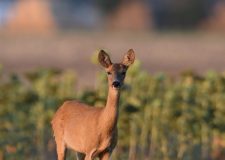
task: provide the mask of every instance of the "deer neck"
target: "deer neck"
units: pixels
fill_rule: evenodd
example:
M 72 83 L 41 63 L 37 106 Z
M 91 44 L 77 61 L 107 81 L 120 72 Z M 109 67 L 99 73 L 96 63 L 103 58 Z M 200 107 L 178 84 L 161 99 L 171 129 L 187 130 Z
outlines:
M 118 107 L 120 95 L 120 91 L 112 88 L 113 87 L 109 87 L 107 100 L 106 105 L 106 106 L 103 110 L 103 115 L 102 120 L 104 129 L 105 129 L 109 132 L 111 132 L 116 126 L 118 118 Z

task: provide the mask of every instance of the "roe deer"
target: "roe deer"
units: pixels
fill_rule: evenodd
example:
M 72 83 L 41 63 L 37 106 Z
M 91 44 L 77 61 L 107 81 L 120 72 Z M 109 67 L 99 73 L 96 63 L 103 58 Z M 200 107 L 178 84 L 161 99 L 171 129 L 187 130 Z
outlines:
M 117 143 L 117 130 L 118 110 L 118 106 L 120 94 L 120 89 L 123 84 L 124 79 L 128 68 L 135 60 L 135 56 L 134 52 L 131 48 L 124 56 L 122 63 L 112 63 L 109 56 L 106 52 L 102 50 L 99 52 L 98 59 L 100 63 L 105 69 L 108 75 L 108 95 L 106 105 L 105 107 L 91 107 L 85 104 L 75 101 L 68 101 L 64 102 L 62 106 L 58 110 L 55 115 L 51 123 L 54 133 L 56 144 L 57 150 L 58 160 L 64 160 L 66 156 L 65 155 L 66 148 L 70 148 L 77 152 L 77 159 L 82 160 L 92 160 L 97 157 L 101 160 L 108 160 L 111 154 Z

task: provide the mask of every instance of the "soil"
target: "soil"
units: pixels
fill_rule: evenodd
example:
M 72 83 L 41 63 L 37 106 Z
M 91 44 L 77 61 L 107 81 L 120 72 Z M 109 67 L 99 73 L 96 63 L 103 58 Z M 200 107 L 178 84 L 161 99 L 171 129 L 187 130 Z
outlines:
M 0 62 L 4 67 L 4 72 L 23 72 L 31 70 L 35 68 L 49 68 L 70 69 L 75 70 L 78 78 L 78 85 L 85 87 L 92 87 L 95 83 L 96 72 L 101 70 L 100 66 L 92 63 L 91 58 L 98 49 L 105 49 L 111 56 L 113 62 L 121 61 L 123 55 L 128 49 L 133 48 L 136 53 L 136 58 L 140 60 L 144 69 L 151 73 L 160 72 L 164 72 L 172 75 L 176 75 L 185 70 L 192 70 L 198 73 L 204 73 L 209 70 L 214 70 L 220 72 L 224 72 L 225 68 L 225 36 L 217 34 L 195 33 L 132 33 L 106 32 L 62 32 L 50 35 L 16 35 L 0 34 Z

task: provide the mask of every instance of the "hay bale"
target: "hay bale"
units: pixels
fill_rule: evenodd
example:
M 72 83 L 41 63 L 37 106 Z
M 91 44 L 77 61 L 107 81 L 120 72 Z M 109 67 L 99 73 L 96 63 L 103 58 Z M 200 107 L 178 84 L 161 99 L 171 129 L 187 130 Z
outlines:
M 225 2 L 220 2 L 216 4 L 212 11 L 212 14 L 201 24 L 201 28 L 211 31 L 220 31 L 225 32 Z
M 152 20 L 151 13 L 149 7 L 147 7 L 145 3 L 141 1 L 133 1 L 129 2 L 126 2 L 122 3 L 108 19 L 109 21 L 108 20 L 107 28 L 111 29 L 128 30 L 146 30 L 151 29 L 153 23 Z
M 13 32 L 27 32 L 31 33 L 50 32 L 55 29 L 55 24 L 53 16 L 51 10 L 49 6 L 49 2 L 46 0 L 19 0 L 11 9 L 9 13 L 10 13 L 8 20 L 6 23 L 6 29 Z

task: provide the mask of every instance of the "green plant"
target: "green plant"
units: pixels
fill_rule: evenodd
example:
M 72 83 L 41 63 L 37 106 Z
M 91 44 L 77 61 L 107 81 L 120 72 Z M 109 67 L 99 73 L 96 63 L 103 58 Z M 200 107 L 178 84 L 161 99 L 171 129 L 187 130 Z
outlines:
M 127 74 L 126 83 L 121 96 L 119 124 L 119 142 L 112 159 L 150 159 L 159 160 L 190 159 L 194 160 L 211 158 L 216 160 L 214 153 L 219 149 L 214 143 L 215 139 L 219 138 L 223 141 L 225 140 L 219 137 L 225 137 L 225 110 L 224 106 L 225 102 L 225 75 L 210 71 L 203 76 L 199 76 L 189 72 L 174 78 L 161 73 L 152 75 L 142 70 L 140 62 L 136 62 L 130 69 Z M 104 106 L 107 91 L 106 74 L 101 72 L 98 77 L 98 85 L 96 90 L 88 90 L 76 91 L 76 77 L 73 71 L 60 71 L 41 69 L 22 75 L 16 74 L 4 75 L 0 70 L 0 159 L 38 159 L 51 159 L 55 152 L 53 137 L 50 125 L 51 118 L 59 105 L 66 99 L 77 99 L 93 105 Z M 70 151 L 70 159 L 74 156 Z M 225 147 L 218 150 L 224 151 Z

